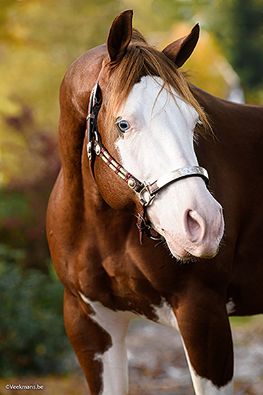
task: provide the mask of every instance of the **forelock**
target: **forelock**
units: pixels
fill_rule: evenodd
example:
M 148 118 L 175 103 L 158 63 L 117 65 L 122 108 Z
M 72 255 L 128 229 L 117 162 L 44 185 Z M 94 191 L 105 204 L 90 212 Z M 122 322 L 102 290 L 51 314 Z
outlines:
M 133 86 L 140 81 L 143 76 L 156 76 L 161 78 L 165 87 L 172 93 L 171 87 L 187 102 L 195 108 L 203 124 L 204 130 L 211 130 L 209 122 L 205 113 L 190 91 L 188 82 L 185 76 L 166 55 L 148 44 L 146 40 L 138 30 L 134 29 L 131 42 L 124 57 L 119 63 L 108 64 L 109 69 L 109 79 L 104 97 L 105 99 L 104 103 L 106 111 L 105 121 L 105 125 L 112 125 L 114 122 L 114 115 L 125 101 L 131 91 Z

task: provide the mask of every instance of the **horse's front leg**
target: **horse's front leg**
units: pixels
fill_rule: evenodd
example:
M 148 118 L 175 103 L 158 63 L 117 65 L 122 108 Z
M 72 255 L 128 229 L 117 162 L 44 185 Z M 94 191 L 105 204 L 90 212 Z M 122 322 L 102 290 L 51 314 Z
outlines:
M 179 328 L 183 341 L 187 359 L 196 395 L 231 395 L 233 392 L 233 349 L 231 331 L 225 305 L 220 296 L 211 290 L 212 289 L 196 289 L 188 290 L 187 295 L 180 300 L 175 311 Z
M 128 313 L 122 312 L 115 312 L 105 307 L 99 302 L 92 302 L 82 294 L 79 298 L 74 296 L 66 290 L 64 296 L 64 318 L 66 331 L 72 345 L 87 379 L 89 386 L 91 395 L 124 395 L 128 394 L 128 379 L 127 356 L 125 341 L 128 325 L 130 317 Z

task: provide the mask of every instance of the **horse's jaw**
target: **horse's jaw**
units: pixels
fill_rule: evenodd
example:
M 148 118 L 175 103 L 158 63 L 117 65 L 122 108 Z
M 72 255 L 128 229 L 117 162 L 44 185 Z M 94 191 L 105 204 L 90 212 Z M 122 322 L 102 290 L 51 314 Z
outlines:
M 198 259 L 211 259 L 218 255 L 220 242 L 216 243 L 215 242 L 215 246 L 208 248 L 205 246 L 201 246 L 200 248 L 196 247 L 188 246 L 184 247 L 174 240 L 172 240 L 168 237 L 166 237 L 165 240 L 171 254 L 176 260 L 182 263 L 194 262 Z

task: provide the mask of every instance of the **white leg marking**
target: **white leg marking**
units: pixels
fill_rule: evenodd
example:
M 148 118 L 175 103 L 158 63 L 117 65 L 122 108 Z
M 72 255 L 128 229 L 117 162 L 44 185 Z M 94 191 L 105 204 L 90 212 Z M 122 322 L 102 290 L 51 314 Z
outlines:
M 214 385 L 210 380 L 200 377 L 195 371 L 190 362 L 187 351 L 182 338 L 181 337 L 184 348 L 194 388 L 196 395 L 233 395 L 233 381 L 229 382 L 228 384 L 224 386 L 219 388 Z M 162 324 L 170 326 L 176 328 L 180 333 L 178 326 L 177 320 L 173 310 L 171 306 L 162 298 L 162 303 L 158 306 L 154 306 L 154 311 L 158 318 L 158 322 Z M 228 302 L 232 304 L 229 306 L 233 309 L 235 305 L 234 304 L 232 299 Z
M 96 359 L 101 361 L 103 366 L 103 390 L 101 395 L 124 395 L 128 394 L 128 375 L 127 354 L 125 340 L 129 322 L 133 315 L 131 312 L 113 311 L 104 306 L 99 302 L 94 302 L 90 300 L 81 293 L 80 294 L 83 301 L 91 306 L 94 311 L 94 313 L 91 318 L 111 336 L 112 341 L 112 345 L 104 354 L 96 354 Z
M 127 354 L 125 343 L 125 338 L 130 319 L 134 318 L 134 314 L 129 312 L 113 311 L 107 308 L 100 303 L 91 301 L 80 292 L 80 295 L 84 302 L 90 305 L 94 311 L 92 319 L 110 335 L 112 340 L 112 346 L 103 354 L 97 354 L 95 358 L 102 362 L 103 366 L 103 391 L 101 395 L 124 395 L 128 394 L 128 377 Z M 233 380 L 224 386 L 219 388 L 213 384 L 210 380 L 200 377 L 195 371 L 190 362 L 186 348 L 182 339 L 183 344 L 196 395 L 233 395 Z M 152 308 L 158 318 L 159 323 L 175 328 L 179 331 L 176 318 L 172 308 L 163 298 L 161 304 Z
M 209 380 L 198 375 L 191 364 L 185 345 L 183 340 L 182 338 L 182 342 L 184 347 L 185 353 L 189 368 L 194 388 L 195 392 L 196 395 L 232 395 L 233 393 L 233 380 L 232 380 L 224 386 L 222 387 L 218 387 L 215 385 Z

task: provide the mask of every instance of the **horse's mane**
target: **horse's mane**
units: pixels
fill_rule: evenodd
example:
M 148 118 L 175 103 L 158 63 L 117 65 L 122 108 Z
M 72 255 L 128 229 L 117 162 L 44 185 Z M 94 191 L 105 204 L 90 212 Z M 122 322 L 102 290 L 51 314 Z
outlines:
M 109 81 L 106 96 L 106 116 L 105 120 L 107 125 L 112 124 L 113 120 L 112 115 L 121 105 L 127 98 L 134 84 L 140 81 L 141 77 L 150 75 L 160 77 L 164 82 L 164 87 L 170 91 L 173 87 L 184 100 L 193 106 L 199 115 L 205 129 L 210 129 L 209 121 L 204 111 L 192 94 L 186 77 L 167 56 L 150 46 L 140 32 L 133 28 L 132 39 L 125 55 L 121 61 L 108 65 L 111 69 Z

